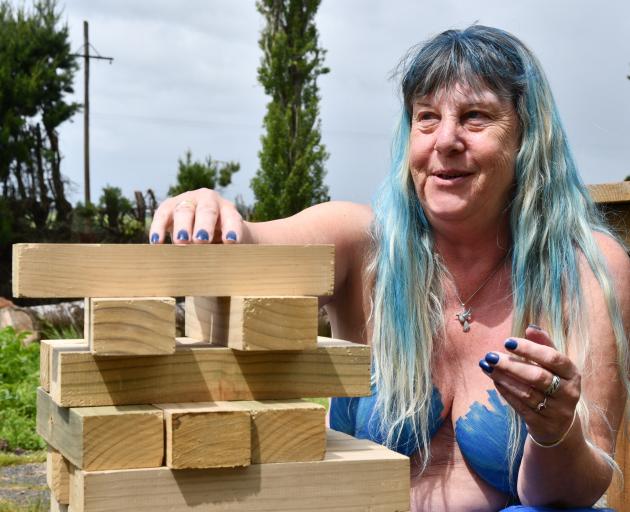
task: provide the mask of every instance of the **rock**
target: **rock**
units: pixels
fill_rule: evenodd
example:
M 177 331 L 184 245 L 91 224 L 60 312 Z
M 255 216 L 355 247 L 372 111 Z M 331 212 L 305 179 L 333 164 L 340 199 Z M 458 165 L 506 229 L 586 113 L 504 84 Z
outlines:
M 30 333 L 24 340 L 24 344 L 27 345 L 39 339 L 39 336 L 36 327 L 34 318 L 26 311 L 16 306 L 10 301 L 0 297 L 0 329 L 10 326 L 13 327 L 16 332 L 28 331 Z
M 15 307 L 15 304 L 11 301 L 3 297 L 0 297 L 0 309 L 7 307 Z

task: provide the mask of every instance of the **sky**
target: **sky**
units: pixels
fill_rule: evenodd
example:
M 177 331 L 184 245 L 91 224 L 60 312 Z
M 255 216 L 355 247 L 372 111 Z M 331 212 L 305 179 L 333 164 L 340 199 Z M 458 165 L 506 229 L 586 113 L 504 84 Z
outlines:
M 327 50 L 326 63 L 332 72 L 319 78 L 322 136 L 329 154 L 326 179 L 332 199 L 368 203 L 388 170 L 390 140 L 400 109 L 396 83 L 390 79 L 392 70 L 410 47 L 448 28 L 463 28 L 475 22 L 505 29 L 523 40 L 539 58 L 547 74 L 583 178 L 588 184 L 620 181 L 630 174 L 630 15 L 630 1 L 530 0 L 521 3 L 502 0 L 420 0 L 323 0 L 316 18 L 321 46 Z M 134 190 L 153 189 L 159 199 L 165 198 L 169 186 L 175 183 L 178 161 L 190 148 L 193 158 L 240 162 L 241 168 L 224 194 L 232 200 L 239 193 L 250 203 L 253 199 L 249 184 L 258 167 L 258 155 L 267 98 L 256 78 L 261 52 L 257 43 L 263 23 L 253 0 L 109 0 L 105 1 L 59 0 L 63 21 L 68 23 L 73 51 L 79 51 L 83 43 L 83 19 L 90 22 L 90 42 L 100 55 L 113 57 L 115 62 L 90 61 L 91 149 L 92 201 L 97 199 L 104 185 L 118 186 L 130 197 Z M 79 114 L 60 128 L 63 173 L 74 183 L 70 197 L 74 202 L 83 199 L 83 115 Z M 83 65 L 76 74 L 74 100 L 83 102 Z

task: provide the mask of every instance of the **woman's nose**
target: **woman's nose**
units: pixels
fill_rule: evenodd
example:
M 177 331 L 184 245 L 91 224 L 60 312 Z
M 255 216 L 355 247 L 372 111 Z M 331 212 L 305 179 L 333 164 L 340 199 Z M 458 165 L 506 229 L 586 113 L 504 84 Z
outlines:
M 460 133 L 460 126 L 455 120 L 443 119 L 435 133 L 436 138 L 434 148 L 439 154 L 450 154 L 460 152 L 464 150 L 464 143 Z

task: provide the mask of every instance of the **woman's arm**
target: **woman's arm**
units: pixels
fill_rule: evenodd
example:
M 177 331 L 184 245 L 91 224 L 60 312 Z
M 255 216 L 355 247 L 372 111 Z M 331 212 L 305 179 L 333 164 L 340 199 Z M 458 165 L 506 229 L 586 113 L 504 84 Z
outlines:
M 367 206 L 346 202 L 328 202 L 311 207 L 291 217 L 267 222 L 256 223 L 243 221 L 235 206 L 214 191 L 207 189 L 201 189 L 166 199 L 157 209 L 150 230 L 151 243 L 164 243 L 168 232 L 174 244 L 233 243 L 278 244 L 335 244 L 335 284 L 333 297 L 321 298 L 322 305 L 343 294 L 349 276 L 357 272 L 357 265 L 362 263 L 372 217 L 371 209 Z
M 619 373 L 626 370 L 619 362 L 612 325 L 604 295 L 594 275 L 584 260 L 581 263 L 581 279 L 585 301 L 582 313 L 587 316 L 588 333 L 591 343 L 582 373 L 578 376 L 581 386 L 581 392 L 590 404 L 589 425 L 582 426 L 577 419 L 564 441 L 554 448 L 543 448 L 528 440 L 526 444 L 519 479 L 519 495 L 525 504 L 591 505 L 604 493 L 610 484 L 613 473 L 612 469 L 597 450 L 586 442 L 581 428 L 589 432 L 594 445 L 609 454 L 613 455 L 616 434 L 621 421 L 626 401 L 626 394 Z M 605 257 L 622 314 L 626 336 L 630 326 L 630 260 L 622 247 L 607 236 L 596 234 L 596 239 Z M 579 340 L 569 340 L 569 356 L 574 362 L 579 360 Z
M 584 301 L 580 314 L 585 315 L 590 345 L 583 367 L 579 369 L 581 339 L 568 339 L 568 357 L 555 350 L 553 343 L 546 331 L 530 326 L 526 332 L 526 338 L 515 338 L 511 344 L 506 343 L 506 354 L 502 354 L 491 375 L 496 387 L 526 422 L 530 437 L 526 441 L 518 478 L 518 494 L 523 504 L 531 505 L 576 506 L 589 506 L 596 502 L 609 486 L 612 476 L 612 469 L 595 447 L 609 454 L 613 454 L 616 432 L 620 423 L 626 401 L 626 394 L 619 373 L 627 370 L 620 365 L 611 321 L 603 292 L 586 262 L 582 259 L 580 269 Z M 605 257 L 622 314 L 626 334 L 630 325 L 630 260 L 622 247 L 610 238 L 597 234 L 596 238 Z M 574 410 L 581 394 L 588 400 L 590 413 L 588 425 L 582 425 L 579 418 L 574 418 Z M 553 382 L 553 375 L 560 377 L 558 390 L 545 399 L 545 392 Z M 589 433 L 593 444 L 587 443 L 583 429 Z M 514 354 L 525 359 L 512 358 L 509 354 Z M 545 404 L 539 411 L 537 404 Z M 554 446 L 544 448 L 538 444 Z

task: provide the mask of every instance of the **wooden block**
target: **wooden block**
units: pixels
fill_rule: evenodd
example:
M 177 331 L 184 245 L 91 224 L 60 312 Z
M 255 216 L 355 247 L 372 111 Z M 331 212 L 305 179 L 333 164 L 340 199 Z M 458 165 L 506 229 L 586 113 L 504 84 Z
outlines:
M 251 423 L 250 414 L 247 409 L 233 406 L 231 402 L 212 402 L 199 404 L 164 404 L 155 406 L 163 409 L 166 428 L 166 465 L 172 469 L 201 468 L 213 468 L 247 466 L 251 461 Z
M 328 431 L 328 450 L 324 460 L 315 462 L 298 462 L 252 465 L 242 468 L 207 469 L 203 470 L 172 470 L 165 468 L 89 472 L 78 470 L 71 473 L 71 490 L 70 498 L 73 512 L 118 512 L 123 509 L 138 512 L 151 512 L 162 509 L 177 512 L 193 510 L 197 512 L 235 511 L 244 512 L 337 510 L 347 512 L 388 512 L 409 510 L 409 459 L 376 444 L 357 440 L 338 432 Z
M 54 347 L 60 351 L 67 350 L 67 351 L 78 350 L 83 350 L 86 346 L 84 340 L 80 339 L 63 339 L 61 340 L 41 340 L 40 345 L 40 385 L 47 393 L 50 389 L 50 381 L 52 369 L 52 354 Z
M 161 297 L 157 298 L 94 298 L 86 299 L 87 304 L 85 322 L 90 348 L 94 355 L 153 355 L 170 354 L 175 352 L 175 299 L 170 297 Z
M 46 470 L 47 484 L 50 489 L 51 494 L 59 504 L 65 505 L 69 504 L 69 462 L 56 450 L 48 445 Z
M 137 244 L 15 244 L 13 248 L 13 297 L 128 297 L 159 296 L 308 295 L 332 295 L 334 281 L 334 246 L 245 245 L 193 244 L 185 246 Z
M 593 200 L 598 203 L 611 203 L 630 202 L 630 181 L 624 181 L 622 182 L 603 184 L 594 184 L 587 187 Z
M 294 350 L 315 349 L 317 340 L 318 302 L 317 297 L 186 297 L 186 335 L 193 338 L 208 340 L 215 344 L 226 346 L 239 350 Z
M 630 433 L 628 419 L 624 416 L 616 440 L 615 459 L 623 475 L 614 474 L 612 482 L 607 492 L 607 506 L 619 512 L 630 512 L 630 483 L 629 479 L 630 473 L 630 443 L 628 437 Z
M 270 401 L 233 401 L 169 404 L 155 404 L 163 410 L 166 427 L 166 456 L 167 466 L 173 469 L 246 466 L 250 463 L 294 462 L 322 460 L 325 452 L 325 407 L 304 400 Z
M 159 467 L 163 464 L 164 448 L 163 417 L 162 411 L 150 405 L 91 407 L 69 409 L 57 406 L 49 395 L 41 387 L 37 392 L 37 432 L 46 442 L 57 450 L 76 467 L 88 470 L 151 467 Z
M 63 504 L 59 503 L 51 493 L 50 498 L 50 512 L 69 512 L 69 508 L 68 504 Z
M 193 402 L 225 400 L 254 400 L 333 396 L 368 396 L 370 392 L 370 346 L 319 337 L 317 349 L 312 351 L 236 351 L 226 347 L 180 343 L 175 354 L 160 356 L 98 358 L 86 351 L 53 353 L 53 366 L 57 373 L 51 378 L 50 393 L 57 404 L 66 407 L 109 405 Z
M 250 410 L 252 421 L 252 464 L 257 464 L 281 462 L 302 462 L 322 460 L 325 454 L 326 446 L 326 429 L 325 422 L 326 410 L 323 406 L 303 400 L 289 400 L 285 401 L 264 401 L 238 402 Z

